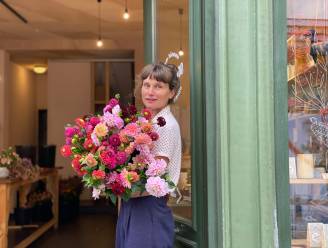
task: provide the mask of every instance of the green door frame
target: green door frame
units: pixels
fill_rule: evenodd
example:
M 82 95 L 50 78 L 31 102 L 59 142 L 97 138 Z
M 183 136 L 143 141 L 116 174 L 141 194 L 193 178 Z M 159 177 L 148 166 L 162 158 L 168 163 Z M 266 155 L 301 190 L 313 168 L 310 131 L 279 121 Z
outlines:
M 278 247 L 290 247 L 288 157 L 287 93 L 286 56 L 286 1 L 264 0 L 189 0 L 190 56 L 191 108 L 193 219 L 192 226 L 177 221 L 177 246 L 194 247 L 222 247 L 226 248 L 241 247 L 247 248 Z M 145 29 L 145 63 L 153 62 L 155 58 L 155 38 L 149 22 L 156 23 L 156 18 L 153 9 L 156 4 L 155 0 L 144 0 Z

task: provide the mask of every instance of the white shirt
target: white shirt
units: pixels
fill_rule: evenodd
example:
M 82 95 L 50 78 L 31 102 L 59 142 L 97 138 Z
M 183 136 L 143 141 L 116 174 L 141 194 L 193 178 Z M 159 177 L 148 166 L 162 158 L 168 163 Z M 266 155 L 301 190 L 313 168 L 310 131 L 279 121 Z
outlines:
M 154 130 L 159 134 L 159 138 L 155 143 L 154 141 L 154 146 L 152 150 L 155 156 L 161 156 L 169 158 L 168 169 L 168 174 L 172 182 L 177 185 L 180 176 L 181 164 L 181 141 L 180 128 L 178 123 L 173 115 L 170 110 L 170 106 L 168 105 L 155 115 L 152 122 L 157 122 L 157 117 L 163 117 L 167 123 L 163 127 L 157 126 L 159 125 L 154 125 Z

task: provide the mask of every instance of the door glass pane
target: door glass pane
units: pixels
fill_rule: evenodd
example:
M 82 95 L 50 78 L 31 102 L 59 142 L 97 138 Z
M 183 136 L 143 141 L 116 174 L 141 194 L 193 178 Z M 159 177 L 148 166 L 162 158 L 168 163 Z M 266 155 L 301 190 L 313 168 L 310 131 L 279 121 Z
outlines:
M 292 247 L 326 247 L 328 238 L 328 179 L 327 175 L 328 161 L 328 78 L 327 68 L 328 40 L 327 26 L 328 22 L 328 0 L 287 0 L 288 34 L 287 44 L 288 48 L 288 64 L 287 68 L 288 74 L 288 101 L 289 159 L 290 181 L 290 206 L 292 241 Z
M 134 85 L 134 63 L 132 62 L 111 62 L 109 68 L 109 92 L 110 98 L 113 98 L 119 91 L 120 95 L 120 101 L 123 105 L 134 104 L 134 97 L 133 93 Z
M 95 101 L 104 101 L 106 100 L 105 79 L 105 62 L 95 62 L 94 65 L 94 74 L 95 96 Z
M 157 1 L 157 11 L 156 15 L 157 21 L 157 45 L 157 53 L 156 55 L 157 59 L 164 62 L 169 52 L 179 52 L 180 49 L 184 52 L 183 56 L 180 56 L 180 60 L 172 59 L 168 62 L 178 66 L 182 61 L 184 65 L 184 73 L 180 79 L 182 87 L 182 93 L 178 101 L 170 107 L 180 125 L 180 129 L 181 133 L 183 154 L 182 159 L 182 166 L 180 178 L 178 185 L 179 190 L 182 194 L 180 201 L 178 195 L 176 198 L 172 197 L 170 198 L 169 203 L 176 218 L 190 222 L 192 219 L 192 202 L 191 191 L 192 187 L 191 176 L 192 170 L 191 172 L 190 137 L 190 99 L 189 60 L 189 56 L 188 52 L 189 48 L 188 39 L 188 0 L 170 0 L 166 1 Z

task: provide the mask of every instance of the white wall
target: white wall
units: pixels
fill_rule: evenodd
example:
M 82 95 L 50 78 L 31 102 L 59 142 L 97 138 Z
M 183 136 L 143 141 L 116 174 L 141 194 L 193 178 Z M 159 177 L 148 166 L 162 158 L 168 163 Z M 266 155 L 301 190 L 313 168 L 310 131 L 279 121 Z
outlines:
M 64 128 L 67 123 L 73 123 L 75 118 L 91 112 L 91 85 L 90 81 L 91 77 L 91 67 L 89 62 L 74 62 L 48 61 L 48 90 L 47 98 L 48 120 L 48 144 L 54 144 L 57 146 L 56 159 L 56 167 L 60 166 L 64 167 L 59 173 L 64 177 L 76 175 L 70 165 L 70 160 L 62 157 L 60 154 L 60 148 L 64 143 Z
M 36 121 L 37 117 L 36 104 L 36 91 L 35 76 L 33 72 L 19 65 L 10 62 L 9 96 L 10 96 L 8 109 L 9 111 L 9 121 L 10 129 L 9 145 L 13 146 L 18 145 L 36 145 L 37 141 L 37 136 Z

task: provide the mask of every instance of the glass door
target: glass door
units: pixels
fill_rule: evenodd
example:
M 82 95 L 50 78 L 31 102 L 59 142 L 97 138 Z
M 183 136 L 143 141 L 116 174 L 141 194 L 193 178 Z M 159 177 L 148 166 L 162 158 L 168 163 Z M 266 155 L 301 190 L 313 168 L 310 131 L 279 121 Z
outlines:
M 328 0 L 287 0 L 287 20 L 288 30 L 287 45 L 288 51 L 287 55 L 288 89 L 288 134 L 290 185 L 290 211 L 291 219 L 292 247 L 326 247 L 328 238 L 328 129 L 328 69 L 327 65 L 328 43 Z

